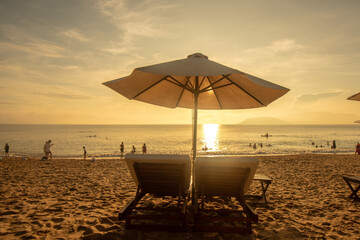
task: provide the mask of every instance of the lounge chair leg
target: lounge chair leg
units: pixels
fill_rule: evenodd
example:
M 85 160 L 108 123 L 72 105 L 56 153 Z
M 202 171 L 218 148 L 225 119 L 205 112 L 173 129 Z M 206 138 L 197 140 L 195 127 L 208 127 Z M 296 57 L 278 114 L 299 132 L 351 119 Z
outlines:
M 118 219 L 119 221 L 124 220 L 127 215 L 131 213 L 131 212 L 137 204 L 145 194 L 144 194 L 138 190 L 136 196 L 129 202 L 128 203 L 120 212 L 118 216 Z
M 349 187 L 350 188 L 352 192 L 349 196 L 350 199 L 355 199 L 355 200 L 359 198 L 357 194 L 357 193 L 360 188 L 360 184 L 355 190 L 348 179 L 345 179 L 346 182 Z
M 264 193 L 264 197 L 265 203 L 267 203 L 266 194 L 266 192 L 270 184 L 269 182 L 265 182 L 266 186 L 265 184 Z
M 245 213 L 251 218 L 252 222 L 257 223 L 258 223 L 258 215 L 252 207 L 247 203 L 246 202 L 244 197 L 238 197 L 237 199 L 242 207 L 243 207 Z
M 358 197 L 357 193 L 360 189 L 360 185 L 354 190 L 353 191 L 353 192 L 350 196 L 350 198 L 352 198 L 356 200 L 357 199 L 359 199 L 359 195 Z

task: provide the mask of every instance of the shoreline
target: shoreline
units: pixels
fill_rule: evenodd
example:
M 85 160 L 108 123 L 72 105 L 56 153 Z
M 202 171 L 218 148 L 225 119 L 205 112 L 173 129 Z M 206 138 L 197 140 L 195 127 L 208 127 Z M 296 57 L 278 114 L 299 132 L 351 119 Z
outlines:
M 269 153 L 247 154 L 197 154 L 197 156 L 217 156 L 228 155 L 251 156 L 256 156 L 260 157 L 273 156 L 280 156 L 303 155 L 355 155 L 355 149 L 353 153 L 348 151 L 344 152 L 315 152 L 293 153 Z M 122 155 L 109 155 L 111 156 L 87 155 L 86 161 L 87 160 L 91 160 L 93 157 L 97 160 L 123 159 L 124 159 L 125 155 L 127 154 L 131 154 L 130 152 Z M 11 155 L 7 158 L 21 158 L 32 159 L 42 160 L 43 155 L 31 155 L 13 154 L 9 154 Z M 80 156 L 73 157 L 75 156 L 62 156 L 56 157 L 56 156 L 51 159 L 55 160 L 60 160 L 64 159 L 75 160 L 83 160 L 83 157 L 79 155 Z M 155 153 L 159 155 L 165 154 L 163 155 L 170 154 L 171 153 Z M 180 154 L 172 154 L 175 155 L 192 155 L 190 154 L 184 154 L 178 153 Z M 0 156 L 3 159 L 7 157 L 3 155 Z M 151 154 L 153 153 L 149 153 L 147 154 Z

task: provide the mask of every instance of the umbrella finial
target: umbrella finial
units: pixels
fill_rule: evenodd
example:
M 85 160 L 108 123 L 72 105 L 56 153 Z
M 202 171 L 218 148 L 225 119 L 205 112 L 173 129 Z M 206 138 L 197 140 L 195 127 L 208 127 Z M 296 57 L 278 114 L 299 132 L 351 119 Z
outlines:
M 203 53 L 193 53 L 195 54 L 188 55 L 187 58 L 192 58 L 197 57 L 209 59 L 208 58 L 207 56 L 202 54 Z

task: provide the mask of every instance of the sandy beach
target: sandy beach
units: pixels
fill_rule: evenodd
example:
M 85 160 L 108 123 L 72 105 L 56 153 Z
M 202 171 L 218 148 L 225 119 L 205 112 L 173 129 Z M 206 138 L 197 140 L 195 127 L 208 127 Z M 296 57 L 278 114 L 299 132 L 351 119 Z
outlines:
M 261 200 L 249 200 L 250 205 L 254 207 L 259 216 L 259 223 L 254 225 L 253 234 L 249 236 L 234 234 L 204 233 L 194 233 L 190 230 L 180 233 L 156 232 L 146 232 L 124 229 L 124 222 L 117 221 L 118 212 L 135 194 L 136 188 L 123 160 L 104 159 L 93 162 L 89 160 L 59 159 L 44 161 L 35 158 L 24 160 L 19 158 L 1 159 L 0 164 L 0 239 L 165 239 L 310 239 L 360 239 L 360 203 L 347 199 L 350 190 L 342 178 L 343 174 L 360 175 L 360 157 L 355 158 L 354 155 L 328 154 L 307 154 L 303 155 L 259 156 L 260 164 L 257 173 L 267 174 L 273 181 L 267 192 L 268 204 Z M 260 183 L 253 182 L 250 191 L 260 193 Z

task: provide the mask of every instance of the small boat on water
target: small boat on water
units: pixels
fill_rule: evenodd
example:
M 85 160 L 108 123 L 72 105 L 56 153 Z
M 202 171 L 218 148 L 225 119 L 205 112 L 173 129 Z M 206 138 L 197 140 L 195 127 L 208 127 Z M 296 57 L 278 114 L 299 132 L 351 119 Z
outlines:
M 272 135 L 269 135 L 267 132 L 265 135 L 261 135 L 261 137 L 267 137 L 265 138 L 272 137 Z

